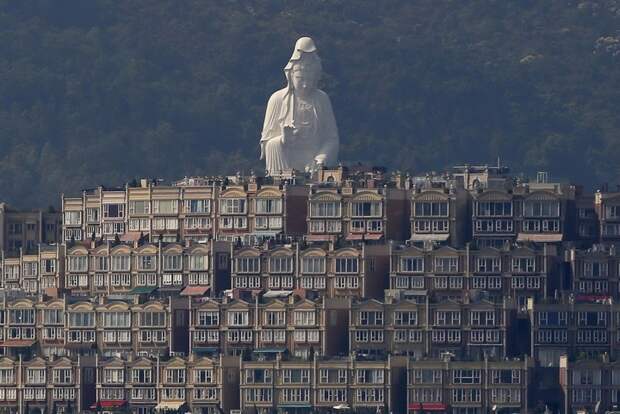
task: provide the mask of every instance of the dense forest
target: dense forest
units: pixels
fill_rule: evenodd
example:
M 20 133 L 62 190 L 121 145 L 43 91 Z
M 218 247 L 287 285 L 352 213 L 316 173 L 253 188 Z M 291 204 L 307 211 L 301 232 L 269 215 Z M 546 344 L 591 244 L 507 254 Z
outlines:
M 592 187 L 606 181 L 615 184 L 620 171 L 620 1 L 454 0 L 383 1 L 367 0 L 123 0 L 0 0 L 0 200 L 23 208 L 59 205 L 60 192 L 71 193 L 101 184 L 118 185 L 141 176 L 169 179 L 192 175 L 216 174 L 263 169 L 258 159 L 258 141 L 268 95 L 284 85 L 283 68 L 299 35 L 314 37 L 325 69 L 321 87 L 331 96 L 341 135 L 341 158 L 415 172 L 444 169 L 455 163 L 494 163 L 498 156 L 514 170 L 531 173 L 544 168 L 557 178 L 581 182 Z

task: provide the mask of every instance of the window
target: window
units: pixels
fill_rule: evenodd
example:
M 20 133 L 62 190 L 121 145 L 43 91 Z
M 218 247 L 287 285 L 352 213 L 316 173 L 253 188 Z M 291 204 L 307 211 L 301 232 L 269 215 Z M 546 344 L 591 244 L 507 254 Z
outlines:
M 294 320 L 294 325 L 299 326 L 313 326 L 316 324 L 315 313 L 313 310 L 307 311 L 303 311 L 299 310 L 293 312 Z
M 337 402 L 347 402 L 347 394 L 346 389 L 324 388 L 326 389 L 319 389 L 319 402 L 330 402 L 332 403 Z
M 357 384 L 384 384 L 384 373 L 383 369 L 360 369 L 356 369 L 356 374 Z
M 103 217 L 106 218 L 124 218 L 124 215 L 125 205 L 116 203 L 117 204 L 103 204 Z
M 102 315 L 103 328 L 131 328 L 130 312 L 104 312 Z
M 476 261 L 477 267 L 477 271 L 481 273 L 497 273 L 501 272 L 501 259 L 498 257 L 478 257 Z
M 481 390 L 478 388 L 467 388 L 465 389 L 461 388 L 457 388 L 452 390 L 452 398 L 453 402 L 461 403 L 466 402 L 475 402 L 477 403 L 481 401 Z
M 78 312 L 70 311 L 69 314 L 69 327 L 74 327 L 78 328 L 85 327 L 95 327 L 95 312 Z
M 153 255 L 141 255 L 137 257 L 138 266 L 138 270 L 156 270 L 157 262 L 157 256 Z
M 458 257 L 435 257 L 434 262 L 435 268 L 435 272 L 458 272 L 458 267 L 459 261 Z
M 460 325 L 461 320 L 461 316 L 460 311 L 436 311 L 435 316 L 435 324 L 439 326 Z
M 416 201 L 414 204 L 414 213 L 416 217 L 448 217 L 448 201 L 440 202 L 420 202 Z
M 15 372 L 14 368 L 0 368 L 0 385 L 13 385 L 15 382 Z
M 368 402 L 368 403 L 373 402 L 382 402 L 384 397 L 384 388 L 364 388 L 362 389 L 356 389 L 356 397 L 357 401 L 361 403 Z
M 360 311 L 358 315 L 358 320 L 359 324 L 363 326 L 374 325 L 383 325 L 383 311 Z
M 131 388 L 131 400 L 155 400 L 155 388 L 150 387 L 146 388 Z M 143 414 L 147 411 L 140 411 L 140 408 L 137 408 L 136 414 Z
M 94 223 L 98 223 L 100 219 L 100 209 L 98 208 L 86 208 L 86 218 L 87 222 Z
M 272 382 L 272 377 L 270 369 L 245 369 L 245 384 L 266 384 Z
M 516 369 L 497 369 L 495 370 L 491 370 L 490 377 L 491 375 L 491 380 L 493 384 L 519 384 L 520 382 L 521 374 L 520 370 Z
M 292 273 L 293 269 L 293 258 L 290 256 L 271 256 L 269 262 L 270 267 L 269 269 L 271 273 Z
M 196 271 L 201 270 L 208 270 L 208 256 L 206 255 L 202 255 L 194 254 L 189 256 L 189 266 L 190 270 Z
M 48 274 L 55 273 L 56 265 L 56 259 L 42 259 L 41 262 L 41 272 L 45 274 Z
M 288 384 L 310 384 L 310 369 L 282 369 L 282 377 L 283 383 Z
M 179 255 L 165 254 L 167 255 L 163 255 L 163 264 L 164 270 L 169 271 L 182 270 L 182 257 L 183 256 Z
M 214 374 L 213 369 L 194 369 L 194 383 L 199 384 L 210 384 L 214 383 Z
M 77 241 L 82 240 L 82 230 L 78 228 L 76 229 L 67 228 L 66 230 L 65 228 L 65 240 L 70 241 L 68 240 L 73 240 L 72 239 Z M 19 245 L 19 246 L 15 246 L 16 251 L 19 247 L 21 247 L 21 242 L 19 241 L 15 241 L 20 244 Z
M 157 284 L 157 274 L 155 273 L 140 273 L 138 274 L 137 285 L 140 286 L 156 286 Z
M 249 388 L 244 390 L 244 397 L 246 402 L 272 402 L 272 388 Z
M 35 322 L 35 309 L 9 309 L 9 323 L 12 325 L 33 325 Z
M 114 271 L 129 271 L 130 269 L 130 256 L 126 255 L 113 255 L 115 256 L 111 256 L 111 270 Z
M 587 277 L 608 277 L 608 263 L 601 261 L 583 261 L 583 275 Z
M 485 202 L 477 201 L 476 204 L 476 215 L 483 217 L 493 217 L 512 216 L 512 202 L 500 202 L 502 201 Z
M 132 374 L 132 384 L 148 384 L 152 383 L 152 368 L 135 368 L 131 370 Z
M 358 257 L 337 257 L 336 260 L 336 273 L 358 273 Z
M 494 326 L 496 322 L 495 313 L 494 311 L 471 311 L 470 316 L 470 324 L 477 326 Z
M 341 217 L 341 205 L 340 201 L 322 202 L 324 201 L 310 201 L 310 217 Z
M 481 371 L 476 369 L 454 369 L 453 372 L 453 384 L 481 384 Z
M 236 269 L 235 269 L 237 273 L 259 273 L 260 269 L 260 257 L 239 257 L 235 259 L 236 265 Z
M 351 217 L 382 217 L 382 203 L 379 201 L 375 201 L 373 202 L 351 202 Z
M 553 200 L 545 200 L 529 201 L 529 200 L 524 202 L 524 216 L 529 217 L 559 217 L 560 213 L 560 208 L 559 201 Z
M 53 379 L 53 383 L 56 384 L 71 384 L 72 382 L 72 372 L 71 368 L 54 368 L 52 371 Z
M 64 324 L 64 313 L 62 309 L 43 309 L 43 325 L 51 325 Z
M 211 212 L 211 200 L 207 199 L 196 199 L 194 200 L 184 200 L 184 211 L 187 213 L 207 213 L 207 214 Z
M 27 368 L 26 372 L 27 376 L 26 379 L 26 383 L 32 385 L 42 385 L 46 383 L 46 368 Z
M 69 256 L 69 261 L 68 265 L 69 271 L 76 272 L 86 272 L 88 269 L 88 260 L 87 256 Z
M 313 274 L 321 274 L 325 273 L 325 257 L 315 256 L 307 256 L 302 258 L 302 273 Z
M 246 214 L 246 199 L 234 199 L 220 199 L 220 214 Z
M 149 201 L 129 201 L 129 214 L 132 215 L 134 214 L 139 215 L 149 214 L 150 212 L 150 205 Z
M 413 326 L 417 325 L 417 318 L 418 316 L 416 311 L 394 311 L 394 324 L 401 326 Z
M 437 369 L 410 369 L 410 384 L 442 384 L 442 371 Z
M 81 223 L 81 212 L 79 211 L 66 211 L 64 214 L 64 224 L 67 225 L 80 225 Z
M 265 319 L 264 324 L 268 326 L 280 326 L 285 324 L 285 311 L 265 311 Z
M 210 229 L 212 226 L 211 222 L 211 218 L 207 217 L 188 217 L 184 219 L 184 227 L 189 230 L 196 229 Z
M 256 212 L 258 214 L 282 214 L 282 200 L 278 198 L 270 199 L 263 199 L 259 198 L 255 200 Z
M 556 233 L 560 231 L 560 224 L 558 220 L 542 220 L 542 231 L 545 232 L 556 232 Z
M 400 257 L 400 272 L 424 272 L 424 261 L 423 257 Z
M 167 368 L 165 371 L 166 379 L 166 383 L 171 384 L 180 384 L 185 383 L 185 379 L 186 369 L 184 368 Z
M 153 200 L 152 205 L 153 203 L 153 214 L 178 214 L 178 200 Z
M 248 311 L 228 311 L 227 316 L 228 326 L 248 326 L 249 322 L 249 315 Z
M 535 261 L 535 257 L 513 257 L 512 260 L 512 268 L 513 272 L 526 273 L 531 273 L 536 271 Z

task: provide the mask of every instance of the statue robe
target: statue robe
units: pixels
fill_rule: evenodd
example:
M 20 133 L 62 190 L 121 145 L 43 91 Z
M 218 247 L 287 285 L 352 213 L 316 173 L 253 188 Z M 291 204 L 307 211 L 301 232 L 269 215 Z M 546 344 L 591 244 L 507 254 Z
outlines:
M 269 176 L 277 175 L 286 170 L 294 169 L 299 171 L 303 171 L 313 166 L 316 158 L 324 158 L 323 165 L 334 164 L 338 160 L 339 138 L 336 123 L 329 97 L 325 92 L 316 89 L 306 101 L 314 107 L 314 128 L 305 129 L 296 139 L 282 143 L 283 126 L 294 126 L 295 100 L 294 92 L 290 88 L 285 88 L 273 93 L 268 102 L 260 143 L 266 160 L 266 168 Z M 314 133 L 309 133 L 310 129 Z

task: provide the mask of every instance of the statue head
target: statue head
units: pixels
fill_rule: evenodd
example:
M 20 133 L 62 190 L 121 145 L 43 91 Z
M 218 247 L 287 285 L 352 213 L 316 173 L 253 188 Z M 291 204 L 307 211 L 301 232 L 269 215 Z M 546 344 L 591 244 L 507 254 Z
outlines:
M 308 37 L 302 37 L 296 43 L 292 56 L 284 69 L 288 82 L 289 88 L 303 96 L 303 95 L 316 89 L 322 72 L 321 62 L 312 39 Z

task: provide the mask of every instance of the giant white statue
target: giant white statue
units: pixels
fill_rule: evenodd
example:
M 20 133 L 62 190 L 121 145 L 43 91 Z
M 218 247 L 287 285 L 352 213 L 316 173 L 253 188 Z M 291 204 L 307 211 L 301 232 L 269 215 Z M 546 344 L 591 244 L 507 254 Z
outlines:
M 265 159 L 267 174 L 271 176 L 278 176 L 288 170 L 311 171 L 322 165 L 333 164 L 337 161 L 339 146 L 339 138 L 335 119 L 328 94 L 316 88 L 322 72 L 321 63 L 313 40 L 308 37 L 302 37 L 296 43 L 292 56 L 284 69 L 287 82 L 286 87 L 273 93 L 268 102 L 261 138 L 261 159 Z

